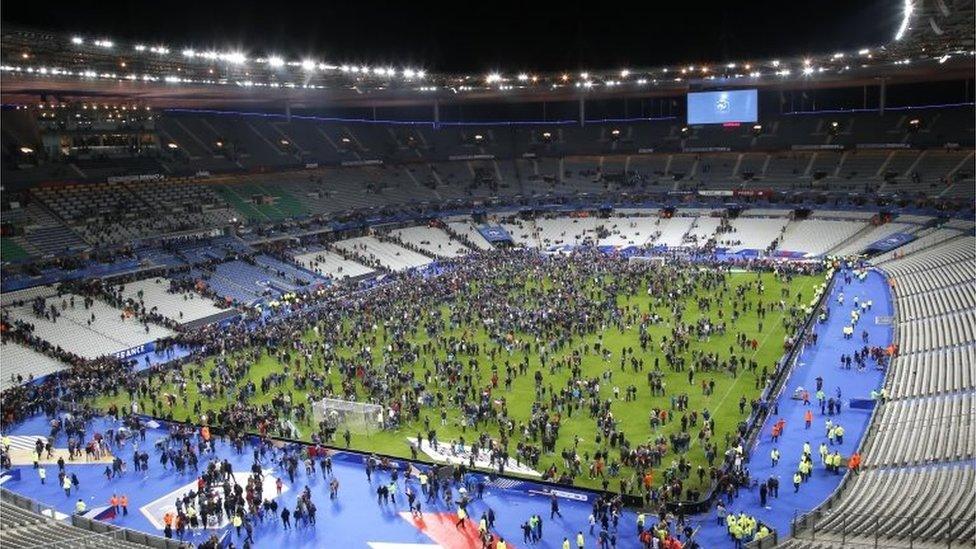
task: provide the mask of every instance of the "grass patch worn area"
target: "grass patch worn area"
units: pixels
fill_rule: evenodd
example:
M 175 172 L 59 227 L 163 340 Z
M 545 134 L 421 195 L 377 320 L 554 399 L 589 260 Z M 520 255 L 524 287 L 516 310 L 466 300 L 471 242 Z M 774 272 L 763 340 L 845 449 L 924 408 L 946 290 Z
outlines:
M 705 489 L 710 479 L 698 480 L 697 467 L 708 469 L 705 447 L 714 445 L 714 465 L 720 466 L 727 439 L 750 414 L 749 402 L 760 395 L 762 370 L 772 371 L 784 352 L 784 341 L 799 322 L 822 276 L 796 276 L 788 280 L 769 273 L 732 272 L 720 275 L 695 268 L 638 267 L 588 272 L 572 261 L 550 260 L 530 269 L 497 267 L 490 276 L 457 287 L 445 298 L 406 295 L 393 307 L 343 313 L 335 323 L 320 322 L 318 332 L 307 330 L 286 364 L 281 347 L 236 353 L 222 366 L 213 359 L 150 379 L 139 405 L 144 412 L 199 423 L 204 412 L 212 417 L 238 399 L 253 406 L 268 406 L 286 397 L 298 406 L 323 396 L 361 400 L 391 398 L 406 404 L 399 428 L 371 433 L 352 433 L 351 448 L 411 458 L 406 438 L 428 433 L 427 421 L 442 445 L 462 438 L 470 446 L 483 432 L 495 440 L 502 439 L 499 416 L 514 427 L 506 434 L 509 457 L 514 457 L 519 441 L 541 449 L 541 428 L 532 433 L 533 418 L 560 418 L 553 451 L 542 451 L 534 468 L 540 473 L 553 466 L 559 477 L 571 470 L 562 453 L 575 450 L 581 464 L 572 481 L 579 486 L 636 492 L 643 474 L 651 470 L 655 487 L 674 475 L 684 479 L 684 489 Z M 622 433 L 629 449 L 657 447 L 663 452 L 659 463 L 622 466 L 620 444 L 609 445 L 606 433 Z M 467 420 L 497 373 L 498 382 L 487 401 L 491 416 L 473 425 Z M 689 420 L 693 411 L 699 416 L 695 425 L 686 425 L 690 448 L 676 452 L 671 437 L 682 433 L 682 416 Z M 127 407 L 131 397 L 124 394 L 99 398 L 95 405 Z M 598 452 L 605 452 L 606 480 L 589 474 Z M 313 420 L 292 418 L 306 440 L 316 428 Z M 648 377 L 657 362 L 663 390 L 652 394 Z M 234 386 L 229 394 L 202 396 L 202 386 Z M 653 410 L 667 410 L 669 421 L 654 427 L 649 419 Z M 700 437 L 706 409 L 714 422 L 714 430 Z M 725 326 L 724 333 L 702 333 L 704 324 Z M 689 476 L 673 472 L 682 458 L 688 463 Z M 728 365 L 732 355 L 743 361 L 733 376 Z M 173 406 L 162 401 L 163 392 L 178 395 Z M 740 344 L 739 336 L 758 342 L 755 349 Z M 614 426 L 600 433 L 597 418 Z M 687 397 L 687 408 L 676 407 L 678 397 Z M 241 397 L 252 382 L 256 389 L 251 396 Z M 411 418 L 411 403 L 424 400 Z M 279 376 L 265 389 L 261 380 Z M 441 426 L 441 412 L 446 414 L 448 424 Z M 684 367 L 671 367 L 667 356 Z M 702 382 L 714 385 L 707 395 Z M 400 384 L 390 381 L 392 375 L 400 375 Z M 620 469 L 611 477 L 611 463 Z M 393 309 L 398 317 L 382 316 Z M 626 398 L 631 386 L 637 396 Z M 606 405 L 613 417 L 607 422 Z

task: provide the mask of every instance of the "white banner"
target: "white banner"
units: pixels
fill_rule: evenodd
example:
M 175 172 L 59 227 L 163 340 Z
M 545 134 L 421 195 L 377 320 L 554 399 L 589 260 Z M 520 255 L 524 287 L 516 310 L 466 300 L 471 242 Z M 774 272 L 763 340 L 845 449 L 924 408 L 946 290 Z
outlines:
M 431 446 L 428 440 L 424 440 L 419 449 L 436 462 L 467 466 L 470 462 L 470 447 L 456 444 L 439 443 L 437 450 Z M 505 471 L 518 474 L 535 477 L 542 477 L 540 473 L 524 464 L 518 465 L 514 459 L 509 458 L 505 465 Z M 489 462 L 489 453 L 481 449 L 473 462 L 477 468 L 497 470 L 497 466 Z M 413 445 L 417 446 L 417 439 L 409 437 L 406 439 Z

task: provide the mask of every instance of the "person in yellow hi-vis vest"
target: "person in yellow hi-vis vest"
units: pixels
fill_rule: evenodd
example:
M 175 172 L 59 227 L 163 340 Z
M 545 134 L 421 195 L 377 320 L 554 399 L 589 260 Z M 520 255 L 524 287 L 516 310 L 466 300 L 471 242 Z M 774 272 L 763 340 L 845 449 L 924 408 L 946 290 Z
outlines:
M 464 525 L 465 521 L 467 517 L 467 514 L 464 508 L 459 506 L 457 511 L 457 515 L 458 519 L 456 523 L 456 528 L 461 529 Z
M 584 549 L 585 544 L 585 540 L 584 536 L 581 531 L 579 531 L 576 537 L 576 539 L 577 549 Z
M 570 549 L 570 543 L 569 539 L 564 537 L 564 539 L 562 543 L 562 549 Z

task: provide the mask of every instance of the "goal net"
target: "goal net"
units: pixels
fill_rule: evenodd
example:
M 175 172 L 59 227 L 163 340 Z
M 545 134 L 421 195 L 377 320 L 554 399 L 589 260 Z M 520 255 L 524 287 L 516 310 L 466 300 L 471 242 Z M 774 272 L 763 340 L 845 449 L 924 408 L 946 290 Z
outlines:
M 383 424 L 383 406 L 376 404 L 371 404 L 338 399 L 325 398 L 313 403 L 313 416 L 316 422 L 323 426 L 326 430 L 334 433 L 343 431 L 347 428 L 350 432 L 359 433 L 370 433 L 381 429 Z

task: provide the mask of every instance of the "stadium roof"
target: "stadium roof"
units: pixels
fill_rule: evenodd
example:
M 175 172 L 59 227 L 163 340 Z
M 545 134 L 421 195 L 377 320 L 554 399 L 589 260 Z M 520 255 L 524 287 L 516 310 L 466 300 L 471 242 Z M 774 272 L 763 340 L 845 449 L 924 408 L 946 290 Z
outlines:
M 897 35 L 885 45 L 801 57 L 753 59 L 722 63 L 675 63 L 663 66 L 583 71 L 533 72 L 494 71 L 477 74 L 434 72 L 415 66 L 354 64 L 314 57 L 288 58 L 272 54 L 171 47 L 158 43 L 118 42 L 110 38 L 5 28 L 0 39 L 0 70 L 4 79 L 1 88 L 3 103 L 35 103 L 39 98 L 113 100 L 136 100 L 152 106 L 268 108 L 272 107 L 381 106 L 491 100 L 556 101 L 596 98 L 674 96 L 696 89 L 743 87 L 783 89 L 875 85 L 883 78 L 890 83 L 973 78 L 973 2 L 969 0 L 905 0 Z

